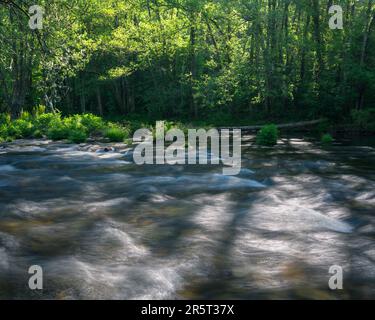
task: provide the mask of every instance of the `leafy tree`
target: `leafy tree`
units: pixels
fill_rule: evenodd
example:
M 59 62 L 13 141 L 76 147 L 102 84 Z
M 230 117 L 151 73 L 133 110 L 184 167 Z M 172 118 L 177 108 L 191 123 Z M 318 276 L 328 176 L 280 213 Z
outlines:
M 45 9 L 43 30 L 31 30 L 28 26 L 28 8 L 33 2 L 28 0 L 0 0 L 0 44 L 2 51 L 0 58 L 0 111 L 11 112 L 13 118 L 19 117 L 22 109 L 31 111 L 35 105 L 43 104 L 51 111 L 61 110 L 65 114 L 89 112 L 100 115 L 120 115 L 130 117 L 138 114 L 148 118 L 205 118 L 213 115 L 225 117 L 263 119 L 328 117 L 337 121 L 352 121 L 353 110 L 359 111 L 374 108 L 375 102 L 375 43 L 374 30 L 375 2 L 371 0 L 358 1 L 338 0 L 344 11 L 344 30 L 331 30 L 328 25 L 331 0 L 124 0 L 44 0 L 38 1 Z

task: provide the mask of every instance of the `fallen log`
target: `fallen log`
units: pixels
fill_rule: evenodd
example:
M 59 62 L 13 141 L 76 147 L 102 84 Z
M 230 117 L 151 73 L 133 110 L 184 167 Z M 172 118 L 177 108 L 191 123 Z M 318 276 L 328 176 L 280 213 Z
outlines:
M 306 127 L 316 125 L 325 121 L 324 119 L 320 119 L 318 120 L 306 121 L 293 123 L 281 124 L 276 125 L 278 129 L 285 129 L 292 128 L 290 129 Z M 230 127 L 223 127 L 219 128 L 219 130 L 223 130 L 227 129 L 231 130 L 236 129 L 240 129 L 243 131 L 256 131 L 260 130 L 265 126 L 263 125 L 259 125 L 255 126 L 246 126 L 234 127 L 236 126 Z

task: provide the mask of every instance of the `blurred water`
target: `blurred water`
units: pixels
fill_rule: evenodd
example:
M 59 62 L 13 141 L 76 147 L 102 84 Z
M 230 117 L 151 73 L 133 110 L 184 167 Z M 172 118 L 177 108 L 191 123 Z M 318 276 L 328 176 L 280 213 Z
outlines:
M 103 146 L 76 146 L 46 141 L 20 141 L 0 147 L 0 299 L 186 299 L 207 298 L 266 299 L 295 298 L 324 299 L 375 298 L 375 155 L 374 140 L 352 144 L 345 141 L 325 149 L 307 139 L 294 138 L 282 140 L 276 149 L 262 149 L 245 142 L 241 175 L 234 177 L 223 176 L 221 166 L 136 166 L 131 161 L 131 149 L 119 149 L 114 152 L 101 152 Z M 28 289 L 28 267 L 35 264 L 42 266 L 44 271 L 44 290 L 36 293 Z M 344 290 L 335 292 L 328 289 L 329 269 L 334 264 L 344 268 Z

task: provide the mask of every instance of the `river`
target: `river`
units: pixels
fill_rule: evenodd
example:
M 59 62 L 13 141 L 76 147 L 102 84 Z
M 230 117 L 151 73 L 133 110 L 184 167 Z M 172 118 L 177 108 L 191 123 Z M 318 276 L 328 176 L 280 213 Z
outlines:
M 296 135 L 280 141 L 277 147 L 271 149 L 255 147 L 249 140 L 244 142 L 241 174 L 234 177 L 223 176 L 221 166 L 137 166 L 132 161 L 131 148 L 116 146 L 116 150 L 105 150 L 103 145 L 73 145 L 43 140 L 21 140 L 0 146 L 0 299 L 298 299 L 352 299 L 375 298 L 375 138 L 359 141 L 341 140 L 329 147 L 323 147 L 313 139 Z M 28 289 L 28 268 L 32 265 L 41 265 L 44 274 L 43 291 Z M 329 270 L 332 265 L 342 266 L 344 273 L 344 289 L 335 291 L 328 289 Z

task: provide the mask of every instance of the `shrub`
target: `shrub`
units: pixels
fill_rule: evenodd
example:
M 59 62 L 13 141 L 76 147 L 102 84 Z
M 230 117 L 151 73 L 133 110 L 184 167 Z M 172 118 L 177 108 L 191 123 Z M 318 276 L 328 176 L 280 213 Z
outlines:
M 8 125 L 4 124 L 1 124 L 1 121 L 0 123 L 0 138 L 6 139 L 8 136 Z
M 73 130 L 69 132 L 69 136 L 68 138 L 70 142 L 75 143 L 81 143 L 86 142 L 87 138 L 88 138 L 88 134 L 84 131 L 80 130 Z
M 274 146 L 277 144 L 278 136 L 278 130 L 276 126 L 277 125 L 270 124 L 272 125 L 267 125 L 262 128 L 258 133 L 256 138 L 256 142 L 258 145 L 265 146 Z
M 186 134 L 188 133 L 188 127 L 182 123 L 180 122 L 167 122 L 169 121 L 165 122 L 165 132 L 167 132 L 172 129 L 178 129 L 182 131 Z
M 122 128 L 114 126 L 110 127 L 104 131 L 104 136 L 110 140 L 112 142 L 123 142 L 127 137 L 128 139 L 129 135 L 128 131 L 123 128 Z
M 9 114 L 7 113 L 4 113 L 0 114 L 0 124 L 10 124 L 11 120 L 11 118 Z
M 8 135 L 17 138 L 26 138 L 31 137 L 33 136 L 34 128 L 33 124 L 29 121 L 20 118 L 12 122 L 10 126 L 8 128 Z
M 323 135 L 321 139 L 321 143 L 327 145 L 332 144 L 333 140 L 334 141 L 333 137 L 329 134 L 324 134 L 326 135 Z
M 34 120 L 35 128 L 41 132 L 43 134 L 47 134 L 48 130 L 50 129 L 51 125 L 52 122 L 56 123 L 57 122 L 61 122 L 61 118 L 60 114 L 48 113 L 45 114 L 37 115 L 35 119 Z
M 35 138 L 43 138 L 43 133 L 39 130 L 38 129 L 34 131 L 33 136 Z
M 7 133 L 8 137 L 13 137 L 17 138 L 21 136 L 21 131 L 20 133 L 19 127 L 16 126 L 12 123 L 8 125 L 7 129 Z
M 50 123 L 49 128 L 47 132 L 47 136 L 49 139 L 56 140 L 60 140 L 69 138 L 69 129 L 63 122 L 63 121 L 55 119 Z
M 46 114 L 46 106 L 42 105 L 37 105 L 39 106 L 34 107 L 33 112 L 34 113 L 36 117 Z
M 185 135 L 189 134 L 188 133 L 189 127 L 180 122 L 167 121 L 163 121 L 164 123 L 164 132 L 165 134 L 169 131 L 173 129 L 178 129 L 184 132 Z M 144 125 L 144 124 L 140 126 L 139 125 L 137 129 L 142 128 L 147 128 L 151 130 L 153 135 L 154 140 L 157 138 L 161 139 L 165 138 L 163 137 L 165 136 L 157 137 L 156 132 L 156 127 L 149 127 L 148 125 Z
M 87 129 L 82 123 L 82 117 L 79 115 L 73 115 L 75 116 L 71 116 L 64 119 L 63 120 L 64 125 L 70 130 L 74 130 L 87 131 Z
M 63 118 L 60 113 L 46 113 L 42 114 L 43 107 L 39 107 L 38 109 L 34 109 L 34 116 L 27 112 L 23 112 L 21 116 L 18 120 L 12 121 L 8 114 L 0 114 L 0 137 L 3 142 L 10 138 L 24 138 L 35 137 L 40 138 L 46 135 L 49 139 L 56 140 L 60 140 L 67 139 L 72 142 L 77 143 L 81 143 L 86 141 L 90 134 L 96 132 L 101 133 L 112 142 L 121 142 L 130 137 L 131 130 L 129 125 L 123 126 L 113 123 L 106 124 L 103 119 L 92 114 L 76 115 Z
M 92 114 L 85 114 L 81 116 L 81 122 L 84 127 L 86 127 L 89 133 L 98 132 L 103 129 L 105 125 L 104 124 L 103 120 L 99 117 Z
M 5 138 L 1 137 L 0 138 L 0 143 L 9 142 L 11 142 L 15 139 L 13 138 L 8 136 L 8 137 Z
M 22 111 L 22 112 L 19 118 L 20 119 L 31 122 L 33 120 L 33 116 L 27 111 Z

